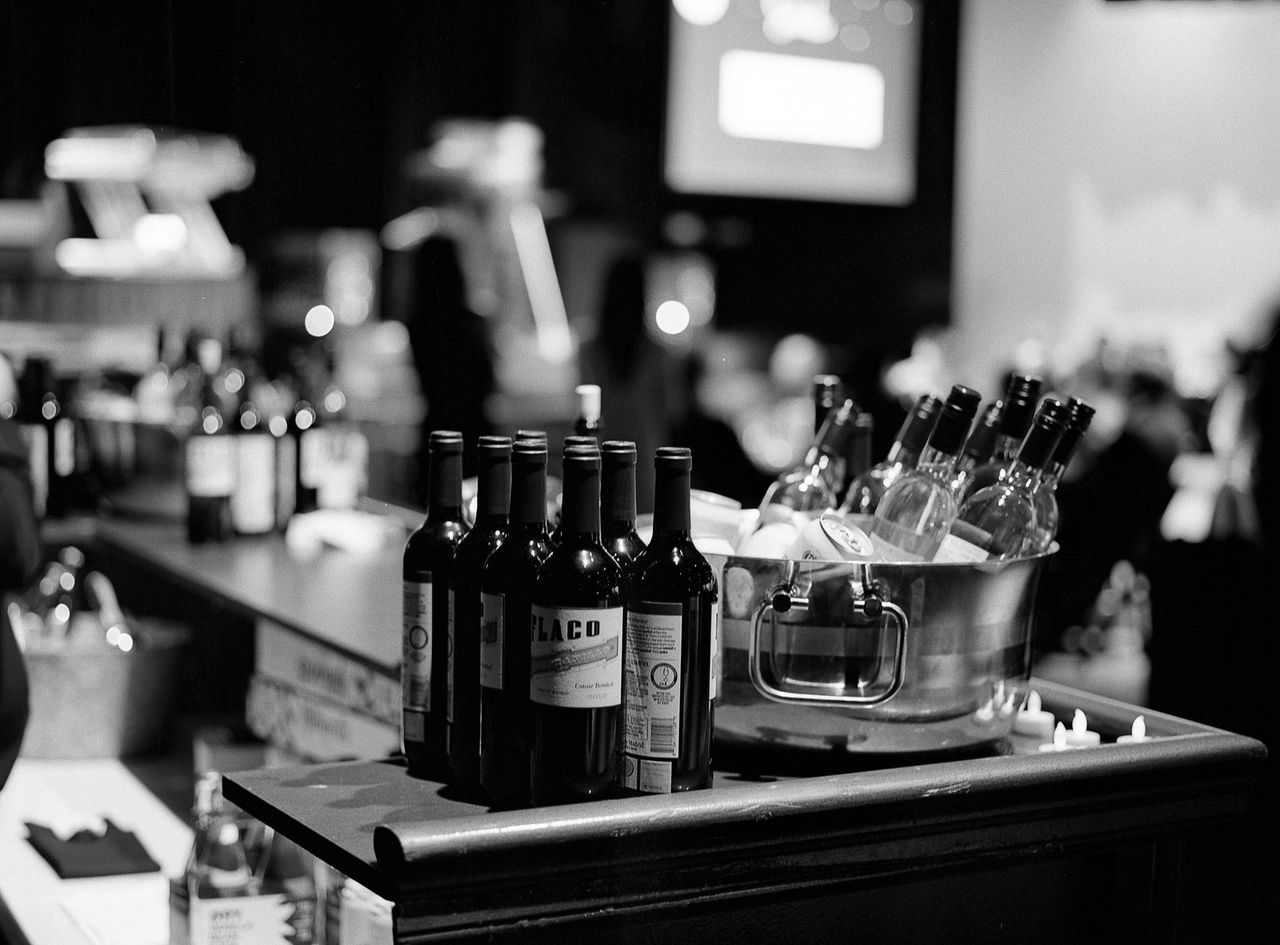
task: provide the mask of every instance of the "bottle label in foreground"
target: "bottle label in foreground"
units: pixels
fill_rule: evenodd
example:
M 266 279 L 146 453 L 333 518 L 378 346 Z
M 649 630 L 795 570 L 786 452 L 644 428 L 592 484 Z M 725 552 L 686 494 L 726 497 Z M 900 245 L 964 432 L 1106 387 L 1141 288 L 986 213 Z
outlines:
M 534 605 L 532 609 L 530 645 L 531 664 L 530 697 L 535 703 L 566 708 L 602 708 L 620 706 L 622 699 L 623 608 L 559 608 Z
M 503 689 L 503 651 L 505 635 L 504 606 L 504 596 L 500 594 L 481 593 L 480 674 L 480 683 L 482 687 L 499 690 Z
M 406 739 L 421 740 L 425 714 L 429 711 L 432 667 L 431 627 L 432 617 L 433 589 L 430 574 L 422 574 L 419 580 L 405 580 L 403 584 L 402 699 Z
M 626 614 L 625 665 L 625 752 L 660 758 L 677 758 L 679 753 L 681 690 L 681 657 L 683 632 L 680 604 L 644 602 L 643 609 L 631 610 Z

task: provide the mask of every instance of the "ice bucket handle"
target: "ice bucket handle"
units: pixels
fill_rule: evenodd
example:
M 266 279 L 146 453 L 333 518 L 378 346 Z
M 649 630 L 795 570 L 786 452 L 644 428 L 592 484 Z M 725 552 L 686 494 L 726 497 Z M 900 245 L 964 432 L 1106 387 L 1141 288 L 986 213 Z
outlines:
M 760 643 L 760 635 L 766 610 L 784 613 L 794 608 L 808 610 L 808 597 L 795 595 L 793 586 L 779 585 L 772 588 L 753 612 L 749 649 L 749 671 L 752 682 L 761 694 L 776 701 L 813 705 L 876 706 L 888 701 L 901 689 L 903 683 L 907 636 L 909 621 L 904 611 L 891 601 L 886 601 L 874 590 L 868 590 L 852 599 L 854 614 L 874 619 L 886 614 L 893 618 L 895 629 L 895 643 L 892 679 L 882 691 L 867 695 L 804 692 L 798 693 L 776 687 L 766 679 L 762 667 L 763 658 Z

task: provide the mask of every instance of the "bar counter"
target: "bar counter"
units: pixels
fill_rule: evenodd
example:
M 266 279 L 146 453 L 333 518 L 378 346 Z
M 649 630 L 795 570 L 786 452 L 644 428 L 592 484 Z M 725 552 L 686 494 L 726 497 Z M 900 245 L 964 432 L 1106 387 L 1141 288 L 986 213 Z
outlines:
M 395 760 L 341 762 L 233 773 L 223 777 L 226 797 L 393 903 L 397 941 L 562 941 L 601 935 L 618 942 L 649 942 L 672 936 L 708 942 L 823 939 L 882 941 L 950 940 L 1183 942 L 1260 939 L 1262 883 L 1259 781 L 1267 750 L 1254 740 L 1037 680 L 1033 684 L 1060 719 L 1081 707 L 1105 740 L 1098 748 L 1047 753 L 1018 735 L 958 756 L 866 757 L 716 750 L 716 786 L 710 791 L 519 811 L 496 812 L 454 795 L 444 785 L 412 779 Z M 359 557 L 329 550 L 305 562 L 290 557 L 279 536 L 193 548 L 177 524 L 107 522 L 96 524 L 93 545 L 106 563 L 142 570 L 249 617 L 267 619 L 392 675 L 399 657 L 399 550 Z M 1139 711 L 1145 711 L 1150 739 L 1136 744 L 1112 744 Z

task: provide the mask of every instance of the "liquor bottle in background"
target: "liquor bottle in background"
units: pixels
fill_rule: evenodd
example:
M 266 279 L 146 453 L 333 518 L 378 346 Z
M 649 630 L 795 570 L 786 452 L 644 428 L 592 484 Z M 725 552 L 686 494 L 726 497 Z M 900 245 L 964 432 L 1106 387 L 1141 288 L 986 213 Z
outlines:
M 1029 375 L 1015 374 L 1010 377 L 1003 397 L 999 429 L 991 458 L 975 469 L 962 494 L 956 497 L 961 502 L 975 491 L 999 481 L 1007 470 L 1031 426 L 1037 407 L 1037 402 L 1042 384 L 1040 380 Z
M 474 525 L 456 547 L 449 589 L 449 648 L 447 712 L 449 761 L 455 784 L 472 795 L 480 791 L 480 719 L 481 715 L 480 658 L 482 627 L 481 573 L 489 555 L 501 545 L 508 533 L 508 514 L 511 490 L 511 439 L 504 436 L 479 436 L 477 443 L 477 505 Z
M 1046 398 L 1040 405 L 1029 431 L 1001 481 L 973 492 L 961 505 L 933 560 L 943 562 L 975 562 L 1016 557 L 1022 554 L 1034 543 L 1036 536 L 1036 518 L 1033 493 L 1037 480 L 1051 457 L 1064 428 L 1069 412 L 1065 405 L 1056 399 Z
M 195 901 L 199 899 L 213 899 L 256 895 L 261 885 L 253 873 L 247 858 L 240 826 L 236 818 L 224 807 L 219 786 L 220 776 L 214 772 L 206 775 L 197 783 L 195 810 L 196 825 L 192 849 L 188 862 L 186 880 L 192 899 L 192 920 L 196 918 Z
M 255 383 L 242 367 L 237 367 L 244 379 L 239 388 L 239 400 L 234 431 L 237 473 L 230 504 L 230 511 L 233 530 L 240 535 L 262 535 L 272 532 L 277 526 L 277 441 L 268 428 L 268 407 L 259 399 L 264 386 Z
M 235 413 L 234 398 L 226 388 L 220 376 L 222 345 L 216 338 L 199 339 L 196 351 L 201 373 L 196 394 L 192 401 L 196 408 L 195 420 L 188 433 L 184 448 L 184 475 L 187 497 L 187 537 L 191 543 L 220 542 L 231 536 L 231 499 L 237 475 L 236 440 L 232 434 Z
M 814 435 L 818 433 L 831 410 L 840 404 L 843 399 L 843 383 L 837 375 L 827 374 L 815 375 L 813 383 L 814 412 Z
M 950 484 L 953 495 L 957 502 L 961 502 L 976 469 L 989 461 L 994 453 L 1003 406 L 1003 401 L 997 400 L 989 403 L 980 414 L 971 429 L 960 454 L 956 461 Z
M 346 393 L 337 382 L 331 382 L 325 387 L 320 406 L 323 449 L 323 465 L 318 477 L 317 504 L 320 508 L 354 508 L 367 488 L 369 453 L 368 439 L 350 415 Z
M 28 357 L 18 382 L 19 393 L 16 418 L 28 452 L 30 480 L 32 484 L 34 509 L 37 517 L 43 518 L 47 510 L 52 468 L 52 451 L 51 424 L 44 415 L 45 397 L 54 391 L 52 364 L 46 357 Z
M 610 440 L 601 446 L 601 505 L 602 543 L 626 573 L 645 546 L 636 529 L 636 473 L 637 451 L 635 442 Z
M 168 333 L 163 323 L 156 328 L 156 360 L 140 377 L 134 388 L 134 399 L 137 405 L 139 420 L 144 423 L 165 424 L 172 422 L 174 415 L 174 405 L 172 383 L 172 369 L 168 359 Z
M 1056 496 L 1056 489 L 1077 447 L 1088 430 L 1095 412 L 1093 407 L 1073 397 L 1068 403 L 1069 416 L 1064 429 L 1048 465 L 1038 480 L 1033 493 L 1033 501 L 1036 513 L 1036 537 L 1028 549 L 1029 553 L 1040 553 L 1049 549 L 1057 532 L 1059 521 L 1059 508 Z
M 325 433 L 320 412 L 310 398 L 299 396 L 291 410 L 290 431 L 294 445 L 296 475 L 295 479 L 294 504 L 296 513 L 315 511 L 318 507 L 319 484 L 324 470 L 326 456 Z
M 598 443 L 602 438 L 603 421 L 602 416 L 602 395 L 600 386 L 593 384 L 580 384 L 575 387 L 575 396 L 577 403 L 577 414 L 573 426 L 574 434 L 595 437 Z
M 621 590 L 622 570 L 600 541 L 600 456 L 598 450 L 575 446 L 564 457 L 563 539 L 538 570 L 531 605 L 529 697 L 532 705 L 531 802 L 536 806 L 612 797 L 620 792 L 624 613 Z
M 482 788 L 496 806 L 507 809 L 528 806 L 530 791 L 531 716 L 529 683 L 531 603 L 537 571 L 551 552 L 546 522 L 547 498 L 547 448 L 545 440 L 522 440 L 513 444 L 511 463 L 511 500 L 507 539 L 487 558 L 481 573 L 482 618 L 480 647 L 481 721 L 480 758 Z
M 757 530 L 774 523 L 797 525 L 797 520 L 810 518 L 836 506 L 843 487 L 848 444 L 853 432 L 857 409 L 853 399 L 845 399 L 839 408 L 830 413 L 799 466 L 781 476 L 767 489 L 760 508 Z
M 654 532 L 649 546 L 638 557 L 625 583 L 624 791 L 636 793 L 668 793 L 706 788 L 712 785 L 711 750 L 717 665 L 717 584 L 714 571 L 691 540 L 690 485 L 692 458 L 688 448 L 662 447 L 655 454 Z
M 284 381 L 278 381 L 269 385 L 270 393 L 263 398 L 270 404 L 267 408 L 266 428 L 275 443 L 275 517 L 277 530 L 284 531 L 296 510 L 298 442 L 293 422 L 294 415 L 295 395 L 291 387 Z
M 260 895 L 273 897 L 279 906 L 288 929 L 282 940 L 290 945 L 309 945 L 316 940 L 318 904 L 318 894 L 314 861 L 295 842 L 268 827 L 264 839 L 265 848 L 260 867 L 255 871 L 260 877 Z
M 429 476 L 428 509 L 423 524 L 408 538 L 403 557 L 402 737 L 410 775 L 444 782 L 448 778 L 446 702 L 447 698 L 448 594 L 454 551 L 468 530 L 462 515 L 461 479 L 462 435 L 455 431 L 432 431 L 429 437 Z
M 918 399 L 902 425 L 884 460 L 855 476 L 850 485 L 840 509 L 841 513 L 851 524 L 870 532 L 875 512 L 885 492 L 904 472 L 914 469 L 933 429 L 943 402 L 933 395 L 923 395 Z
M 915 469 L 903 473 L 887 490 L 877 508 L 870 533 L 878 560 L 903 562 L 932 560 L 958 510 L 950 489 L 950 480 L 955 461 L 963 445 L 980 401 L 979 393 L 961 385 L 954 385 L 943 405 L 933 430 Z

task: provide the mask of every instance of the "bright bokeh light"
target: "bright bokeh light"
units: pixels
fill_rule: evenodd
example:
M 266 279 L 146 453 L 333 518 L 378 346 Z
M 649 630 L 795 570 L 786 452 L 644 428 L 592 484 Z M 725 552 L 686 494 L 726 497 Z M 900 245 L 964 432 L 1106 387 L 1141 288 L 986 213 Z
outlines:
M 655 322 L 660 331 L 668 335 L 678 335 L 688 329 L 691 319 L 689 309 L 682 303 L 675 300 L 668 300 L 659 305 L 655 314 Z
M 319 304 L 311 308 L 306 314 L 304 321 L 304 326 L 309 335 L 315 337 L 323 337 L 331 332 L 335 324 L 335 316 L 333 310 L 327 305 Z
M 676 12 L 689 23 L 698 26 L 707 26 L 718 22 L 726 13 L 730 5 L 730 0 L 673 0 L 673 6 Z
M 187 241 L 188 233 L 187 226 L 183 218 L 175 214 L 164 214 L 148 213 L 140 217 L 133 226 L 134 239 L 140 250 L 148 254 L 159 254 L 175 252 L 183 248 Z

